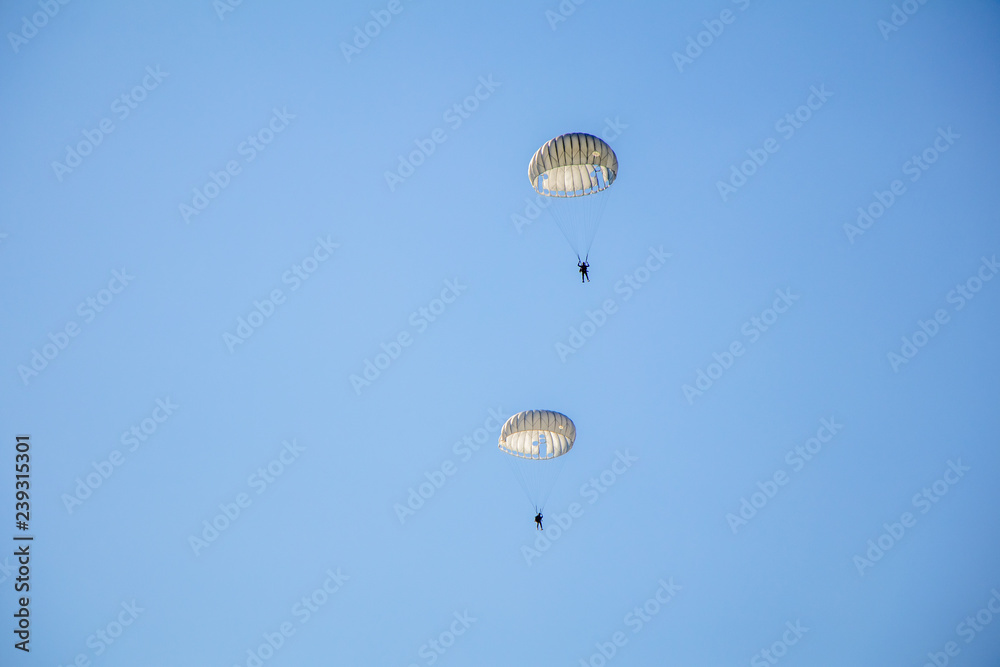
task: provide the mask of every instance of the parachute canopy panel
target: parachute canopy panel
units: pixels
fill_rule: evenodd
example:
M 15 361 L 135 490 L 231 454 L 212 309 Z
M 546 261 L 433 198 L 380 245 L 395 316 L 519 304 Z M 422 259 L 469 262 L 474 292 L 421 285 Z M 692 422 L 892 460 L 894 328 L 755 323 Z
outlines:
M 509 418 L 502 428 L 498 448 L 513 456 L 528 459 L 549 459 L 561 456 L 569 451 L 574 444 L 576 433 L 574 423 L 567 416 L 557 412 L 542 410 L 532 410 L 519 413 Z
M 559 136 L 545 143 L 535 154 L 529 163 L 529 179 L 535 191 L 545 196 L 566 198 L 583 196 L 600 192 L 610 187 L 617 177 L 618 167 L 617 156 L 608 144 L 598 137 L 583 133 L 571 133 Z

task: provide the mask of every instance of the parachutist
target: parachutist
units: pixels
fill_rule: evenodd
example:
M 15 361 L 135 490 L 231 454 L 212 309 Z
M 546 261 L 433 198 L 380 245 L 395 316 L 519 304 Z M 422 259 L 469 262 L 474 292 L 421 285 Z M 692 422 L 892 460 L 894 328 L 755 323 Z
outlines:
M 588 273 L 589 266 L 590 266 L 586 260 L 578 262 L 579 270 L 581 274 L 581 280 L 582 284 L 585 280 L 588 282 L 590 281 Z
M 542 526 L 542 522 L 543 516 L 541 512 L 538 512 L 534 519 L 537 525 L 536 526 L 536 530 L 544 530 Z

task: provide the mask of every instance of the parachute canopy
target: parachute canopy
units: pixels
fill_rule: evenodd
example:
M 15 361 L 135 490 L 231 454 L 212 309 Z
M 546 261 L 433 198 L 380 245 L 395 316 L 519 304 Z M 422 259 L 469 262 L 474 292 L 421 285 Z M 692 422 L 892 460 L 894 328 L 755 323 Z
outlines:
M 608 190 L 618 177 L 618 158 L 608 144 L 598 137 L 583 133 L 569 133 L 552 139 L 539 148 L 529 162 L 528 174 L 532 187 L 545 199 L 539 198 L 538 205 L 547 209 L 579 258 L 588 255 L 607 202 Z
M 519 413 L 509 418 L 502 428 L 498 448 L 513 456 L 531 459 L 549 459 L 564 455 L 572 448 L 576 435 L 575 425 L 568 417 L 560 413 L 546 410 L 533 410 Z
M 607 189 L 615 180 L 618 170 L 617 156 L 608 144 L 598 137 L 583 133 L 571 133 L 558 136 L 545 143 L 534 155 L 529 164 L 528 175 L 533 188 L 540 194 L 552 197 L 577 197 L 596 193 Z
M 498 446 L 511 467 L 513 474 L 536 512 L 542 509 L 563 468 L 565 460 L 564 455 L 572 449 L 576 438 L 575 424 L 565 415 L 557 412 L 544 410 L 532 410 L 519 413 L 509 418 L 501 430 Z

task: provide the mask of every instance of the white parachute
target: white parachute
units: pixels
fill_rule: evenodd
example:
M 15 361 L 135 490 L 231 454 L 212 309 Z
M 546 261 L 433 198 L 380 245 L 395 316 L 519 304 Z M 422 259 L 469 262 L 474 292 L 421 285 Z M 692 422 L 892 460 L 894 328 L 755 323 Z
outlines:
M 541 511 L 565 463 L 564 455 L 572 449 L 576 436 L 576 427 L 569 417 L 558 412 L 543 410 L 531 410 L 512 415 L 502 427 L 498 447 L 510 464 L 515 477 L 537 513 Z
M 539 148 L 529 162 L 528 175 L 533 188 L 541 195 L 552 199 L 547 208 L 579 258 L 587 258 L 609 196 L 608 188 L 616 181 L 618 170 L 617 156 L 608 144 L 596 136 L 583 133 L 569 133 L 552 139 Z

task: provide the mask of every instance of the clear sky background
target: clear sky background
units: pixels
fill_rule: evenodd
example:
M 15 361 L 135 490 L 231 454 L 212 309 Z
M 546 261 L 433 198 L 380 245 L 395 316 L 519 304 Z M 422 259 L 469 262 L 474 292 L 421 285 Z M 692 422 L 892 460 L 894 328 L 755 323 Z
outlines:
M 2 665 L 488 665 L 921 665 L 950 648 L 949 665 L 992 665 L 1000 652 L 1000 610 L 998 438 L 1000 283 L 990 265 L 1000 253 L 997 201 L 1000 3 L 984 0 L 913 3 L 894 27 L 892 2 L 562 2 L 454 2 L 346 3 L 245 1 L 225 12 L 208 0 L 161 3 L 51 3 L 47 19 L 39 2 L 3 3 L 0 313 L 3 518 L 14 536 L 14 435 L 31 435 L 31 653 L 13 649 L 13 557 L 2 558 Z M 615 148 L 621 167 L 591 253 L 591 283 L 580 286 L 575 254 L 547 214 L 531 220 L 527 162 L 542 142 L 574 130 L 600 135 Z M 492 417 L 530 409 L 559 410 L 575 420 L 579 436 L 546 508 L 545 542 L 495 442 L 500 429 Z M 369 386 L 351 384 L 400 333 L 410 342 Z M 615 310 L 572 355 L 556 351 L 609 299 Z M 385 175 L 432 135 L 441 140 L 410 176 L 389 185 Z M 245 342 L 226 341 L 275 289 L 282 301 Z M 355 53 L 343 53 L 373 13 L 392 20 Z M 719 193 L 735 167 L 763 152 L 768 159 L 731 192 Z M 434 321 L 420 322 L 450 280 L 459 294 Z M 867 229 L 852 230 L 861 207 L 877 212 L 898 179 L 892 202 Z M 233 172 L 206 205 L 195 196 L 233 161 Z M 808 461 L 793 452 L 819 433 L 828 441 Z M 411 515 L 399 512 L 422 484 L 427 499 Z M 652 249 L 671 255 L 655 272 L 644 271 Z M 465 119 L 448 112 L 480 91 Z M 774 319 L 779 289 L 793 304 Z M 68 149 L 90 152 L 65 170 Z

